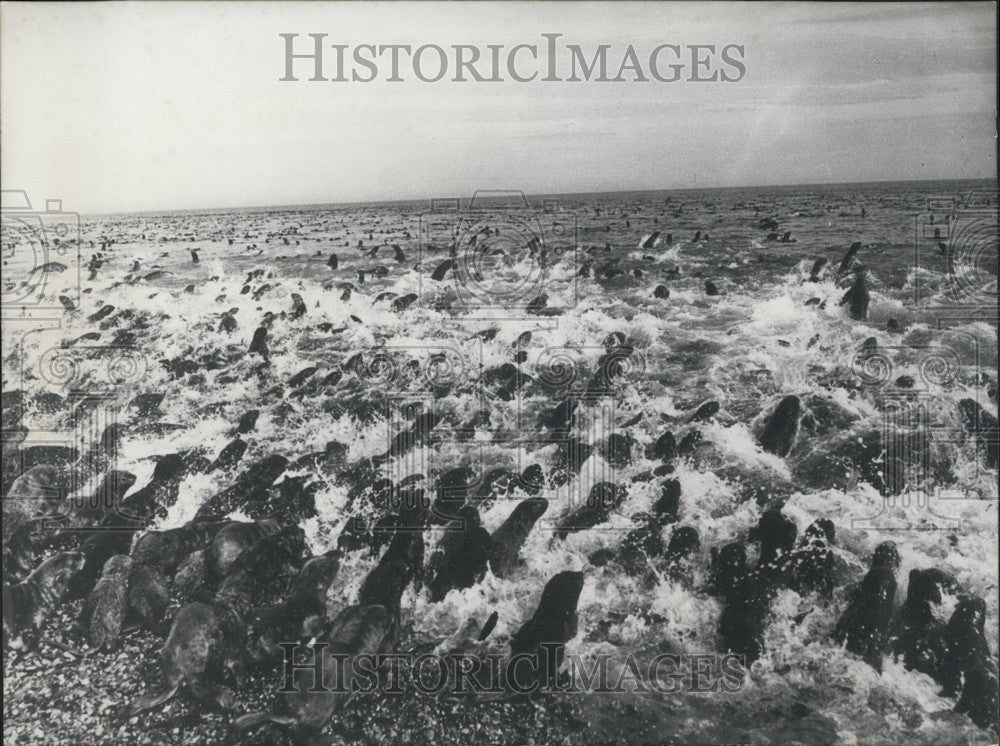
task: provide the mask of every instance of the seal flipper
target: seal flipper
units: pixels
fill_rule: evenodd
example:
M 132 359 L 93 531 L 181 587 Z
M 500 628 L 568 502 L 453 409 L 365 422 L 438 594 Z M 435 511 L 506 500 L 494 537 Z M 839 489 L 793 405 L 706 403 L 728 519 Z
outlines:
M 224 711 L 232 710 L 235 706 L 235 695 L 233 691 L 227 687 L 203 680 L 188 682 L 188 687 L 193 695 L 200 700 L 208 702 L 215 702 L 218 707 Z
M 132 701 L 122 712 L 119 717 L 119 720 L 127 720 L 136 715 L 154 708 L 166 703 L 176 695 L 180 689 L 182 681 L 178 681 L 172 686 L 160 691 L 161 692 L 144 695 Z
M 295 725 L 295 719 L 290 716 L 275 715 L 264 711 L 260 711 L 241 716 L 232 723 L 234 728 L 238 733 L 243 733 L 264 723 L 271 723 L 286 727 Z

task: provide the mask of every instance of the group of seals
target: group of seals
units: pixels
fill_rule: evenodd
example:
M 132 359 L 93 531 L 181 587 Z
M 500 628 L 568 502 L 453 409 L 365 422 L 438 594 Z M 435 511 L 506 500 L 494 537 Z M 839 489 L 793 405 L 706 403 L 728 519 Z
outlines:
M 517 473 L 487 475 L 478 493 L 469 474 L 455 469 L 435 476 L 438 512 L 393 510 L 379 516 L 384 538 L 347 536 L 337 550 L 307 559 L 301 528 L 262 517 L 273 495 L 269 490 L 291 462 L 278 454 L 259 460 L 203 505 L 193 522 L 165 531 L 118 527 L 98 512 L 77 518 L 118 530 L 113 540 L 85 533 L 81 551 L 60 551 L 4 590 L 5 631 L 18 632 L 37 624 L 57 605 L 73 595 L 84 595 L 87 635 L 94 650 L 114 649 L 124 629 L 138 618 L 156 632 L 169 593 L 185 602 L 169 623 L 162 654 L 163 689 L 141 697 L 125 709 L 128 715 L 157 706 L 184 689 L 200 701 L 230 709 L 234 698 L 224 681 L 226 668 L 239 676 L 244 666 L 274 668 L 279 640 L 313 639 L 314 649 L 325 643 L 323 655 L 393 651 L 399 642 L 402 595 L 409 586 L 424 590 L 432 602 L 479 583 L 488 571 L 501 578 L 515 575 L 527 537 L 550 506 L 539 485 L 567 483 L 595 448 L 577 439 L 559 446 L 558 461 L 545 473 L 539 463 Z M 904 632 L 894 638 L 892 609 L 899 552 L 883 544 L 838 625 L 833 638 L 877 667 L 883 650 L 897 641 L 907 666 L 940 677 L 947 692 L 960 696 L 957 708 L 982 724 L 995 669 L 983 631 L 985 608 L 980 599 L 963 599 L 947 626 L 934 629 L 925 612 L 943 583 L 922 574 L 905 606 Z M 777 506 L 765 511 L 747 540 L 761 544 L 757 562 L 751 568 L 743 542 L 732 542 L 713 552 L 709 591 L 724 599 L 718 632 L 726 649 L 745 654 L 748 663 L 761 655 L 770 602 L 780 587 L 830 598 L 836 585 L 832 567 L 833 523 L 822 518 L 810 525 L 798 547 L 796 526 Z M 633 526 L 616 543 L 590 555 L 590 564 L 643 577 L 684 577 L 684 565 L 701 550 L 697 528 L 681 524 L 680 482 L 670 476 L 674 459 L 699 448 L 698 425 L 718 416 L 720 403 L 710 400 L 686 419 L 691 428 L 679 444 L 671 431 L 660 434 L 647 453 L 661 463 L 643 479 L 665 478 L 649 511 L 632 515 Z M 585 580 L 582 571 L 562 571 L 546 582 L 535 611 L 510 638 L 511 654 L 536 656 L 538 677 L 549 680 L 554 674 L 543 646 L 557 644 L 556 669 L 564 647 L 577 633 L 577 607 Z M 284 693 L 273 713 L 248 715 L 236 721 L 241 729 L 272 722 L 304 738 L 317 735 L 350 696 L 313 697 L 303 685 L 297 693 Z M 150 484 L 128 496 L 127 476 L 106 491 L 133 513 L 158 518 L 175 498 L 179 479 L 189 467 L 179 453 L 161 460 Z M 593 486 L 584 504 L 557 517 L 554 542 L 605 523 L 628 497 L 627 485 L 602 482 Z M 765 451 L 783 458 L 795 449 L 805 406 L 798 396 L 788 395 L 763 417 L 757 443 Z M 357 592 L 356 602 L 327 619 L 326 593 L 338 576 L 344 553 L 366 546 L 384 552 Z M 528 494 L 491 535 L 479 519 L 505 481 Z M 206 469 L 228 472 L 240 463 L 260 411 L 252 409 L 240 421 L 235 438 Z M 619 362 L 632 351 L 624 335 L 615 333 L 587 389 L 606 394 Z M 577 401 L 568 398 L 540 416 L 543 431 L 557 441 L 571 433 L 579 416 Z M 424 415 L 397 434 L 381 463 L 406 453 L 434 427 L 433 416 Z M 495 370 L 496 394 L 508 396 L 528 383 L 517 369 L 523 351 L 516 345 L 514 362 Z M 635 441 L 617 432 L 603 445 L 602 456 L 619 468 L 631 462 Z M 856 268 L 855 281 L 844 301 L 854 318 L 865 318 L 869 301 L 864 273 Z M 270 362 L 268 318 L 254 334 L 248 353 Z M 287 386 L 299 393 L 320 378 L 313 367 L 295 375 Z M 443 525 L 443 536 L 425 558 L 424 533 L 430 524 Z M 299 321 L 308 313 L 302 296 L 292 293 L 292 309 L 281 317 Z M 977 434 L 988 439 L 991 422 L 968 406 Z M 373 491 L 372 469 L 341 481 Z M 219 329 L 229 334 L 236 329 L 235 310 L 224 314 Z M 257 518 L 251 522 L 230 522 L 224 517 L 237 508 Z M 410 295 L 386 298 L 401 312 L 416 300 Z M 431 276 L 440 281 L 457 266 L 449 258 Z M 291 493 L 305 491 L 298 477 L 281 482 Z M 103 321 L 117 310 L 106 304 L 93 321 Z M 349 364 L 337 372 L 331 386 L 353 373 Z M 401 483 L 388 485 L 397 494 L 415 488 Z M 706 295 L 719 294 L 715 282 L 707 280 Z M 541 294 L 532 307 L 544 311 L 547 299 Z M 326 264 L 335 271 L 340 263 L 335 253 Z M 264 284 L 253 295 L 259 299 L 272 287 Z M 658 234 L 644 241 L 642 248 L 655 246 Z M 360 276 L 384 275 L 380 266 Z M 397 263 L 406 256 L 395 246 Z

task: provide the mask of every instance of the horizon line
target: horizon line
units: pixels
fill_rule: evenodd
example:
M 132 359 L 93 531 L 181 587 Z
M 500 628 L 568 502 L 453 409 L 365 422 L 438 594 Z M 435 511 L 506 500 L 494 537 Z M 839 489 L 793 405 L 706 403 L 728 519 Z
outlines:
M 80 217 L 97 217 L 119 215 L 134 215 L 189 212 L 274 210 L 301 208 L 346 207 L 362 205 L 389 204 L 450 199 L 468 200 L 478 191 L 501 192 L 522 195 L 526 198 L 588 196 L 602 194 L 635 194 L 685 192 L 700 192 L 737 189 L 776 189 L 794 187 L 866 186 L 870 185 L 941 182 L 1000 181 L 1000 175 L 990 177 L 967 177 L 912 179 L 894 179 L 870 181 L 844 181 L 746 185 L 652 189 L 625 189 L 563 192 L 542 192 L 527 194 L 524 190 L 508 189 L 473 190 L 472 194 L 459 196 L 413 197 L 342 201 L 338 202 L 321 202 L 231 206 L 195 208 L 162 208 L 142 210 L 127 210 L 79 213 Z

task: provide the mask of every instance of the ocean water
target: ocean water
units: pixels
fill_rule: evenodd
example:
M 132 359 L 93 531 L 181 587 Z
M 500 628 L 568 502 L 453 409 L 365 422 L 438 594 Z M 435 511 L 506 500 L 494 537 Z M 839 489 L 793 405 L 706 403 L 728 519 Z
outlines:
M 996 417 L 996 183 L 918 182 L 526 197 L 483 193 L 471 200 L 85 216 L 80 223 L 82 264 L 102 253 L 95 279 L 55 244 L 4 246 L 4 294 L 57 309 L 5 324 L 4 391 L 24 391 L 25 444 L 86 439 L 98 431 L 73 432 L 72 405 L 85 392 L 107 394 L 124 429 L 116 466 L 147 482 L 157 455 L 196 449 L 213 459 L 229 441 L 241 414 L 261 410 L 241 465 L 277 452 L 293 460 L 334 440 L 347 446 L 350 464 L 385 453 L 392 438 L 420 412 L 436 412 L 440 438 L 381 466 L 394 483 L 415 474 L 432 493 L 435 475 L 459 466 L 517 471 L 537 462 L 550 474 L 560 444 L 538 419 L 566 398 L 584 401 L 573 432 L 595 450 L 568 483 L 545 485 L 550 505 L 522 549 L 523 566 L 505 580 L 492 576 L 435 604 L 411 587 L 403 597 L 404 621 L 411 642 L 441 642 L 469 620 L 500 616 L 485 649 L 497 653 L 534 608 L 547 578 L 564 569 L 585 571 L 577 635 L 567 647 L 584 658 L 718 652 L 719 599 L 703 594 L 712 548 L 746 536 L 768 501 L 781 498 L 800 533 L 820 516 L 836 524 L 839 587 L 830 601 L 782 590 L 774 604 L 763 655 L 738 693 L 576 695 L 589 726 L 577 741 L 987 743 L 992 737 L 952 710 L 932 680 L 888 659 L 881 675 L 831 642 L 830 632 L 877 544 L 892 539 L 900 548 L 898 605 L 911 568 L 940 567 L 988 603 L 987 635 L 995 647 L 998 634 L 997 473 L 962 423 L 957 402 L 971 398 Z M 644 450 L 668 429 L 680 440 L 697 429 L 702 444 L 675 464 L 682 491 L 679 526 L 696 526 L 702 543 L 687 572 L 642 583 L 612 564 L 594 568 L 587 557 L 616 543 L 658 496 L 660 480 L 634 480 L 657 465 Z M 901 433 L 920 434 L 921 455 L 907 454 L 906 488 L 891 504 L 864 476 L 866 467 L 843 457 L 861 437 L 892 446 Z M 317 472 L 316 513 L 302 519 L 314 551 L 330 549 L 351 517 L 373 517 L 378 507 L 351 501 L 349 480 Z M 603 525 L 555 540 L 553 527 L 602 480 L 628 486 L 627 498 Z M 755 438 L 779 400 L 794 393 L 808 410 L 789 455 L 764 453 Z M 182 525 L 209 496 L 233 482 L 233 471 L 190 476 L 160 526 Z M 855 321 L 839 303 L 855 276 L 836 272 L 848 247 L 858 240 L 871 292 L 867 318 Z M 635 349 L 610 389 L 595 399 L 586 389 L 610 334 L 621 332 Z M 332 611 L 348 603 L 377 557 L 361 551 L 348 556 L 328 599 Z M 604 459 L 607 437 L 615 432 L 634 438 L 633 461 L 617 468 Z M 481 510 L 484 527 L 495 531 L 524 494 L 516 493 Z M 514 363 L 530 380 L 516 392 L 502 392 L 489 371 Z M 268 312 L 270 366 L 245 352 Z M 155 422 L 130 406 L 137 393 L 165 394 Z M 722 405 L 712 422 L 691 423 L 690 414 L 708 399 Z M 438 282 L 430 275 L 454 251 L 456 267 Z M 87 319 L 107 303 L 116 309 L 102 322 Z M 291 387 L 292 376 L 315 365 L 307 383 Z M 238 322 L 232 333 L 219 329 L 224 311 Z M 40 256 L 67 267 L 39 271 Z M 292 294 L 300 295 L 305 313 L 295 319 Z M 401 311 L 392 302 L 410 293 L 417 297 Z M 813 263 L 828 260 L 815 282 L 809 281 Z M 344 370 L 339 383 L 318 383 L 335 370 Z M 74 310 L 60 309 L 60 294 L 73 301 Z M 874 336 L 880 355 L 862 349 Z M 428 553 L 441 532 L 427 532 Z M 527 308 L 542 295 L 545 308 Z

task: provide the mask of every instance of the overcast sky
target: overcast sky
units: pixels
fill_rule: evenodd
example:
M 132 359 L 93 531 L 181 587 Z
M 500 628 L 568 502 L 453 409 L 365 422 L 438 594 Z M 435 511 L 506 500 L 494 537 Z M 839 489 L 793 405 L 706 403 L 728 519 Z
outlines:
M 35 204 L 61 197 L 65 209 L 88 212 L 317 203 L 467 195 L 477 188 L 518 188 L 534 193 L 995 176 L 996 45 L 995 6 L 989 3 L 920 5 L 655 3 L 293 4 L 263 3 L 4 3 L 0 20 L 0 101 L 3 189 L 27 189 Z M 561 43 L 579 43 L 586 52 L 606 42 L 613 68 L 630 42 L 641 52 L 662 44 L 744 44 L 747 75 L 739 83 L 476 83 L 388 83 L 278 82 L 285 70 L 283 33 L 328 33 L 328 44 L 542 44 L 541 33 L 562 33 Z

